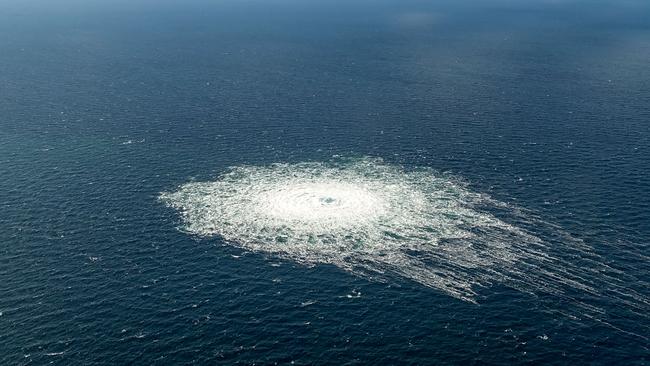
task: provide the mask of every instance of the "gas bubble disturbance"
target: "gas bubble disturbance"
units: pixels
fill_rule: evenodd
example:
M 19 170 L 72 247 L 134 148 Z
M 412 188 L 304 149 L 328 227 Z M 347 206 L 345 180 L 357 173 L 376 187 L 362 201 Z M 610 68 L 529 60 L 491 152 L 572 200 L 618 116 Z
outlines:
M 468 302 L 477 302 L 478 290 L 499 283 L 527 293 L 545 293 L 567 298 L 576 291 L 598 297 L 604 287 L 622 294 L 619 300 L 637 311 L 647 310 L 649 302 L 646 296 L 625 290 L 616 278 L 601 275 L 616 272 L 582 242 L 563 233 L 560 228 L 530 217 L 514 207 L 471 190 L 462 180 L 425 168 L 406 169 L 377 158 L 338 159 L 326 162 L 280 163 L 267 166 L 235 166 L 214 181 L 185 183 L 176 192 L 161 193 L 161 200 L 182 214 L 182 230 L 200 237 L 219 236 L 232 245 L 256 252 L 265 253 L 308 265 L 331 264 L 357 275 L 379 280 L 402 277 Z M 529 228 L 549 227 L 558 238 L 551 242 L 543 240 Z M 583 314 L 597 314 L 600 310 L 571 297 Z M 580 266 L 563 259 L 564 255 L 580 257 Z

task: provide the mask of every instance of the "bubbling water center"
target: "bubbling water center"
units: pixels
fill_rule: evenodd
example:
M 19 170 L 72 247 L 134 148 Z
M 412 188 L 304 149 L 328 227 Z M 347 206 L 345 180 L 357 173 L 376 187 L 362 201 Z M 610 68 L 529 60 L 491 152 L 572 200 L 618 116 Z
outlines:
M 182 186 L 175 192 L 162 194 L 161 199 L 182 213 L 184 231 L 203 237 L 219 236 L 232 244 L 252 251 L 268 253 L 305 264 L 328 263 L 362 276 L 386 278 L 394 275 L 409 279 L 467 301 L 474 301 L 476 286 L 511 280 L 518 283 L 528 282 L 526 263 L 541 255 L 539 239 L 497 218 L 478 206 L 498 206 L 502 204 L 470 190 L 459 181 L 428 169 L 406 170 L 399 166 L 386 164 L 381 159 L 364 159 L 235 167 L 212 182 L 191 182 Z
M 586 297 L 605 297 L 639 313 L 648 313 L 648 297 L 621 286 L 612 269 L 583 242 L 564 233 L 559 227 L 533 218 L 514 207 L 473 191 L 458 179 L 425 168 L 411 169 L 384 163 L 381 159 L 364 158 L 263 166 L 240 166 L 232 168 L 212 181 L 186 183 L 173 192 L 161 194 L 161 200 L 182 214 L 182 231 L 201 237 L 219 236 L 231 245 L 308 265 L 331 264 L 351 273 L 377 281 L 394 281 L 399 278 L 407 279 L 465 301 L 476 303 L 480 290 L 498 283 L 526 293 L 549 295 L 572 304 L 572 315 L 593 318 L 604 324 L 602 309 L 583 302 Z M 544 233 L 544 240 L 522 227 Z
M 382 197 L 362 186 L 346 182 L 318 181 L 306 181 L 296 180 L 282 183 L 279 187 L 274 187 L 261 194 L 256 196 L 254 207 L 258 209 L 257 213 L 261 216 L 272 216 L 280 220 L 299 222 L 316 222 L 333 226 L 349 224 L 350 220 L 362 221 L 373 220 L 386 213 L 387 207 Z

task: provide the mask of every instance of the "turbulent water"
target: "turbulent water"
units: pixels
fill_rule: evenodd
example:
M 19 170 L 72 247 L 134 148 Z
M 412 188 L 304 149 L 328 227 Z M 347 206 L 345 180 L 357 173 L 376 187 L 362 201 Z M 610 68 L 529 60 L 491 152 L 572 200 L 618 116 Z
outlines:
M 233 244 L 252 251 L 269 253 L 305 264 L 327 263 L 363 276 L 389 282 L 393 276 L 400 276 L 466 301 L 476 302 L 477 289 L 501 283 L 531 293 L 540 291 L 566 297 L 567 290 L 598 294 L 595 284 L 586 278 L 607 267 L 590 256 L 588 246 L 554 228 L 563 238 L 564 252 L 578 251 L 583 259 L 583 268 L 552 256 L 550 244 L 489 212 L 505 211 L 522 223 L 551 226 L 526 217 L 521 210 L 472 191 L 461 179 L 424 168 L 410 169 L 384 163 L 381 159 L 364 158 L 263 166 L 236 166 L 213 181 L 187 183 L 174 192 L 161 194 L 161 199 L 182 213 L 185 232 L 205 237 L 217 235 Z M 590 316 L 600 311 L 577 300 L 570 300 L 576 302 L 578 313 Z

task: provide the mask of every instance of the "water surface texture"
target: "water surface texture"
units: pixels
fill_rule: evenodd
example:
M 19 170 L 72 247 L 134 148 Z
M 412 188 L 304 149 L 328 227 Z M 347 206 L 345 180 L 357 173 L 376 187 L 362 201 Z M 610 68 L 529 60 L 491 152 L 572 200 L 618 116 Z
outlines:
M 650 26 L 650 4 L 645 1 L 345 1 L 133 1 L 0 1 L 0 358 L 1 365 L 224 364 L 610 364 L 643 365 L 650 362 Z

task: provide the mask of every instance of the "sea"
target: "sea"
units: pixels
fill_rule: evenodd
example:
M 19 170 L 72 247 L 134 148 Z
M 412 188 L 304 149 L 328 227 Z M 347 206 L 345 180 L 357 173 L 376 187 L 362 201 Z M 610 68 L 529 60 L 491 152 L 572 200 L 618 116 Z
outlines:
M 0 365 L 524 365 L 650 365 L 650 2 L 643 0 L 372 0 L 61 0 L 0 0 Z

